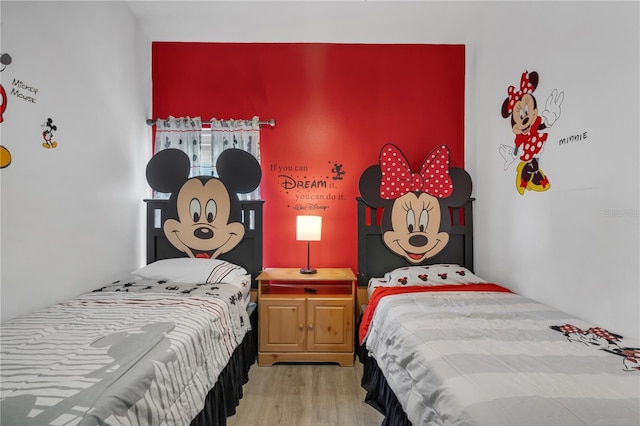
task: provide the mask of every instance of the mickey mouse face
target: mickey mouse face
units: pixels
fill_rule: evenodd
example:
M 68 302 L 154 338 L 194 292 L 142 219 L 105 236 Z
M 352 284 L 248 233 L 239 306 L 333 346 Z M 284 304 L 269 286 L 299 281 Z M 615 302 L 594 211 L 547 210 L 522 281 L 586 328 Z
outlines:
M 189 257 L 214 258 L 229 251 L 239 244 L 245 233 L 244 224 L 240 222 L 241 211 L 237 193 L 248 193 L 257 188 L 261 179 L 260 165 L 252 155 L 239 149 L 227 149 L 220 154 L 216 163 L 219 177 L 203 176 L 188 178 L 190 167 L 189 157 L 183 152 L 176 149 L 167 149 L 159 152 L 151 158 L 147 166 L 147 180 L 151 187 L 159 192 L 172 193 L 167 205 L 167 218 L 163 224 L 164 233 L 170 243 Z
M 200 180 L 194 178 L 187 181 L 181 188 L 178 194 L 177 201 L 178 220 L 172 219 L 166 219 L 163 228 L 168 239 L 175 247 L 184 252 L 190 257 L 214 258 L 236 246 L 243 238 L 245 231 L 243 224 L 237 222 L 227 223 L 230 215 L 231 206 L 229 195 L 225 186 L 218 179 L 210 179 L 204 183 Z

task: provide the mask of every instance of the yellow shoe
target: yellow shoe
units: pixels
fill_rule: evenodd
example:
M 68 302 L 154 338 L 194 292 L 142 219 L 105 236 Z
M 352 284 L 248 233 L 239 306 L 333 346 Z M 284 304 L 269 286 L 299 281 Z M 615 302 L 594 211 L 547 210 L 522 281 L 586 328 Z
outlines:
M 539 192 L 543 192 L 549 190 L 550 188 L 550 183 L 548 179 L 544 173 L 540 170 L 539 170 L 535 173 L 539 173 L 542 177 L 542 178 L 539 184 L 535 184 L 533 183 L 533 179 L 527 183 L 527 189 Z
M 516 178 L 516 188 L 519 194 L 522 195 L 524 194 L 525 190 L 528 186 L 529 182 L 526 181 L 522 179 L 522 173 L 524 166 L 528 163 L 526 162 L 520 162 L 517 167 L 516 170 L 517 171 Z
M 0 146 L 0 168 L 4 168 L 6 167 L 10 164 L 12 159 L 11 154 L 9 150 L 3 146 Z
M 46 143 L 42 143 L 42 146 L 45 148 L 50 149 L 50 145 L 49 144 L 45 142 Z

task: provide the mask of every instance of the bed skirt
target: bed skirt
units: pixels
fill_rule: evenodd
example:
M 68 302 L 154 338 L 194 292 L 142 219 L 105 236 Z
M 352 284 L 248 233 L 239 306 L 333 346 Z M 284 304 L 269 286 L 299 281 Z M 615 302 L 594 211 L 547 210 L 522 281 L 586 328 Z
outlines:
M 381 426 L 412 426 L 412 425 L 394 393 L 388 384 L 383 374 L 379 368 L 374 358 L 368 356 L 364 347 L 358 346 L 358 357 L 363 366 L 363 374 L 361 382 L 361 386 L 367 391 L 364 401 L 385 416 Z
M 237 406 L 243 395 L 243 385 L 249 381 L 248 374 L 250 368 L 255 362 L 257 354 L 257 308 L 250 316 L 252 328 L 245 336 L 241 345 L 236 348 L 228 364 L 222 371 L 215 386 L 207 395 L 204 408 L 191 423 L 191 426 L 225 426 L 227 422 L 227 417 L 235 415 Z

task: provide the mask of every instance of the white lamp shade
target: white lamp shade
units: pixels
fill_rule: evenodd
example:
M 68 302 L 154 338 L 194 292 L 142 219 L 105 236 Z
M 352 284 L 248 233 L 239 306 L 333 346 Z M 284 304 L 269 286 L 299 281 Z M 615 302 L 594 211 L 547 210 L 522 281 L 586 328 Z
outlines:
M 297 216 L 296 236 L 296 240 L 305 241 L 321 241 L 322 216 Z

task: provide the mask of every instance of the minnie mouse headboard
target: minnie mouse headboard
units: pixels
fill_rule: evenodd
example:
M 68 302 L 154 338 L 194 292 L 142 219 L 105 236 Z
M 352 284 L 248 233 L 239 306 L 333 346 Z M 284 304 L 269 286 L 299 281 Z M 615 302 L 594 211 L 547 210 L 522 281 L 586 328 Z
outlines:
M 462 169 L 449 166 L 449 148 L 443 145 L 435 148 L 425 159 L 419 172 L 412 172 L 405 157 L 395 145 L 387 144 L 382 147 L 379 164 L 367 168 L 360 177 L 359 188 L 361 196 L 358 200 L 358 285 L 366 286 L 370 278 L 381 278 L 387 272 L 396 268 L 441 263 L 455 263 L 473 270 L 473 221 L 471 192 L 472 186 L 470 176 Z
M 262 201 L 248 201 L 240 202 L 238 194 L 249 193 L 257 188 L 261 179 L 261 168 L 255 157 L 240 149 L 230 148 L 221 152 L 216 162 L 217 176 L 201 176 L 189 177 L 191 165 L 188 155 L 179 149 L 165 149 L 155 154 L 147 165 L 146 174 L 148 183 L 154 190 L 170 194 L 169 200 L 147 200 L 147 263 L 162 259 L 177 257 L 186 257 L 210 259 L 214 258 L 223 259 L 243 267 L 255 278 L 262 268 Z
M 367 287 L 370 278 L 381 278 L 387 272 L 400 267 L 444 263 L 456 263 L 473 271 L 473 218 L 472 203 L 474 199 L 470 198 L 462 207 L 450 208 L 448 218 L 450 222 L 449 241 L 446 247 L 437 255 L 418 264 L 411 263 L 392 252 L 383 242 L 381 229 L 379 223 L 384 209 L 369 206 L 362 198 L 358 197 L 357 202 L 358 228 L 358 285 Z

